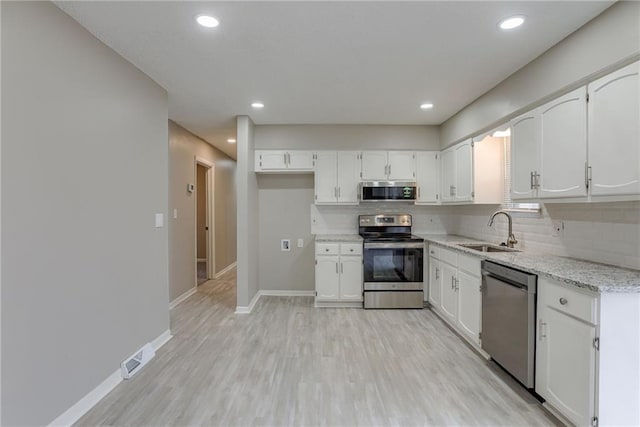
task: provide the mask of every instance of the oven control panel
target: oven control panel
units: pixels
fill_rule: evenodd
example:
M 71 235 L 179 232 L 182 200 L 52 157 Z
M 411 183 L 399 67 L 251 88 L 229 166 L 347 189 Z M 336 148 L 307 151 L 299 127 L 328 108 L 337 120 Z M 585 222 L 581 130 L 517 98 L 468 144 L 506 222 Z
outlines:
M 375 226 L 412 226 L 412 220 L 410 214 L 403 214 L 385 215 L 379 214 L 381 215 L 359 215 L 359 225 L 368 227 Z

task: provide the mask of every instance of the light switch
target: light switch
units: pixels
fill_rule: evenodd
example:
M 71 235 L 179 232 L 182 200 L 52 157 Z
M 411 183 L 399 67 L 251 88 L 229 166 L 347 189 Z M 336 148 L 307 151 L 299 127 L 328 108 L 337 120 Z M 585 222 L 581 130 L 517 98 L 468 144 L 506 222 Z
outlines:
M 155 216 L 155 226 L 156 228 L 160 228 L 163 227 L 164 223 L 163 213 L 156 213 Z
M 178 212 L 177 208 L 174 208 L 173 211 L 173 218 L 176 219 L 178 218 Z
M 304 242 L 302 238 L 299 238 L 297 242 L 297 247 L 299 248 L 303 248 L 304 246 Z

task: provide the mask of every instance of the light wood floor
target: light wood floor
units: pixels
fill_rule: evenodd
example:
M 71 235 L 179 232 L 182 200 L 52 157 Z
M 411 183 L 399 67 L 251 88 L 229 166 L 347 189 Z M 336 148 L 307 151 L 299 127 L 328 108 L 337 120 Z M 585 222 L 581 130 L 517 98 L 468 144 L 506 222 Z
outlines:
M 557 422 L 545 414 L 537 402 L 525 393 L 519 393 L 512 382 L 469 348 L 429 310 L 314 309 L 311 297 L 262 297 L 251 315 L 235 315 L 235 271 L 199 287 L 198 292 L 171 312 L 171 327 L 174 338 L 158 351 L 155 359 L 131 380 L 124 381 L 79 421 L 77 425 L 174 425 L 269 426 L 306 425 L 339 426 L 487 425 L 496 426 L 553 425 Z

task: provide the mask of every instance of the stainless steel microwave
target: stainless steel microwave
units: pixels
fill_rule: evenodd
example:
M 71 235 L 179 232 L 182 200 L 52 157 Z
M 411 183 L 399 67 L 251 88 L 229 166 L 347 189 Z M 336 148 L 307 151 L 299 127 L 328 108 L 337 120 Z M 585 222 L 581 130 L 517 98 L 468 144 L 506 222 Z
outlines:
M 360 200 L 364 202 L 413 202 L 416 200 L 417 192 L 417 185 L 415 182 L 393 181 L 369 181 L 360 183 Z

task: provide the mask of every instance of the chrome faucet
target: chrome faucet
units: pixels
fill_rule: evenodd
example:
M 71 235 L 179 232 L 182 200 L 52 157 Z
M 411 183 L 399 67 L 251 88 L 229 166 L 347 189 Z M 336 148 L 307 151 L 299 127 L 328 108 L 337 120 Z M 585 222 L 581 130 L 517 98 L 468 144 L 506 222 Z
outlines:
M 499 210 L 492 214 L 489 221 L 488 226 L 490 227 L 493 225 L 494 219 L 498 214 L 503 214 L 507 217 L 508 221 L 508 238 L 506 243 L 503 242 L 499 245 L 508 247 L 513 248 L 518 242 L 515 237 L 513 233 L 512 226 L 512 219 L 511 215 L 507 212 L 503 210 Z

